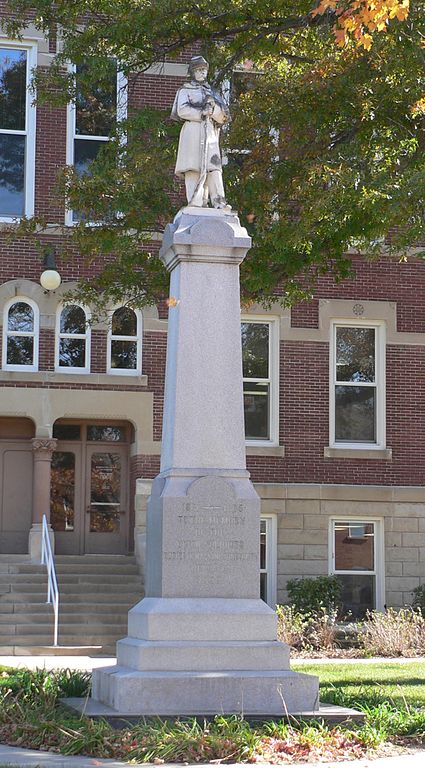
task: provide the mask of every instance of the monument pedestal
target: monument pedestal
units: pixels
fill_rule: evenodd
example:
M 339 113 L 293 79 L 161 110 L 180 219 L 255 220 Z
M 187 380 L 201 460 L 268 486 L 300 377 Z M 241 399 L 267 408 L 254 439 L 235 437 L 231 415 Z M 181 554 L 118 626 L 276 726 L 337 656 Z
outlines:
M 171 272 L 170 302 L 161 471 L 153 483 L 147 514 L 146 597 L 129 612 L 128 637 L 117 642 L 117 666 L 93 671 L 93 698 L 119 712 L 144 715 L 208 715 L 218 713 L 233 713 L 283 716 L 286 712 L 318 711 L 318 678 L 290 672 L 288 646 L 277 641 L 277 617 L 259 597 L 259 545 L 260 501 L 245 466 L 244 421 L 240 321 L 239 266 L 251 244 L 235 213 L 187 207 L 180 212 L 172 225 L 167 226 L 160 255 Z

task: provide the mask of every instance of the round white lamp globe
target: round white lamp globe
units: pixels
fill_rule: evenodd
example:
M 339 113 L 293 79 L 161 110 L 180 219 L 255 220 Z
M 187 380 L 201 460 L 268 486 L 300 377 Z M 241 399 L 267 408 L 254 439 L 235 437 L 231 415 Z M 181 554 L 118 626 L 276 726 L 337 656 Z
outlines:
M 54 269 L 47 269 L 41 274 L 40 279 L 40 283 L 43 288 L 47 291 L 54 291 L 60 286 L 61 282 L 61 278 L 58 272 Z

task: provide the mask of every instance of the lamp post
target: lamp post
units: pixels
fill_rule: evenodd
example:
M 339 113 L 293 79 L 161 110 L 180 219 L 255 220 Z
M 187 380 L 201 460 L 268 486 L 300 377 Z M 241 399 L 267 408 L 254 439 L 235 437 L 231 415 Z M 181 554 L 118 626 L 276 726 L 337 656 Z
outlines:
M 49 248 L 45 251 L 44 260 L 44 266 L 45 268 L 40 277 L 40 283 L 46 293 L 57 290 L 61 283 L 61 277 L 56 268 L 55 259 L 55 253 L 54 248 Z

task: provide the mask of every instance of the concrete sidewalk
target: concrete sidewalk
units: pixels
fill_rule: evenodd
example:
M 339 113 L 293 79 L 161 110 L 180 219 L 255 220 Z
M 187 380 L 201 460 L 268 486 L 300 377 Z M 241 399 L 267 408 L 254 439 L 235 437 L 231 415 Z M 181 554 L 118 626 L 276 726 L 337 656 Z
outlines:
M 95 668 L 116 665 L 116 657 L 82 656 L 39 655 L 35 656 L 18 655 L 0 656 L 0 665 L 21 668 L 35 669 L 39 668 L 52 669 L 67 668 L 75 670 L 91 671 Z M 395 663 L 403 665 L 413 662 L 421 662 L 425 664 L 425 657 L 404 657 L 384 658 L 380 657 L 364 658 L 322 658 L 291 658 L 291 665 L 328 664 L 356 664 L 372 665 L 376 663 Z
M 134 763 L 130 764 L 111 760 L 103 760 L 91 757 L 69 757 L 48 753 L 39 752 L 15 747 L 0 746 L 0 768 L 4 766 L 12 766 L 42 768 L 134 768 Z M 365 759 L 346 762 L 310 763 L 299 763 L 281 764 L 287 765 L 291 768 L 423 768 L 425 761 L 425 751 L 419 751 L 411 754 L 373 760 Z M 211 763 L 204 767 L 200 764 L 185 765 L 185 768 L 211 768 Z M 246 768 L 247 764 L 226 764 L 226 768 L 238 768 L 238 765 L 242 765 Z M 257 766 L 276 768 L 267 763 L 256 763 Z M 161 768 L 176 768 L 176 764 L 164 764 Z M 144 764 L 146 767 L 153 764 Z
M 34 655 L 0 656 L 0 665 L 21 668 L 35 669 L 39 668 L 52 669 L 67 668 L 75 670 L 91 671 L 95 668 L 116 665 L 116 657 L 86 656 Z M 328 664 L 359 664 L 372 665 L 376 663 L 390 663 L 405 664 L 413 662 L 421 662 L 425 664 L 425 657 L 404 657 L 384 658 L 380 657 L 364 658 L 291 658 L 291 665 Z
M 38 655 L 36 656 L 0 656 L 0 665 L 14 668 L 41 669 L 53 670 L 54 669 L 67 669 L 87 671 L 91 671 L 95 668 L 106 666 L 112 666 L 116 664 L 116 657 L 84 656 L 66 656 L 52 655 L 50 656 Z

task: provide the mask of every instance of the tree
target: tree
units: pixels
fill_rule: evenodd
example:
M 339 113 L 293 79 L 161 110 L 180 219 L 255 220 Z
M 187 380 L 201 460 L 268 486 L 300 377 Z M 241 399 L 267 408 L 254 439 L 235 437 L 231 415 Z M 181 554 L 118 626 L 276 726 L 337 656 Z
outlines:
M 225 174 L 227 195 L 253 237 L 254 245 L 242 267 L 243 300 L 273 300 L 277 292 L 288 303 L 308 294 L 319 274 L 331 270 L 338 280 L 350 274 L 349 250 L 354 247 L 372 259 L 384 246 L 390 257 L 406 258 L 412 246 L 424 257 L 425 227 L 424 101 L 425 15 L 424 2 L 402 0 L 244 0 L 158 0 L 8 0 L 13 15 L 5 26 L 15 35 L 30 17 L 51 36 L 60 28 L 64 43 L 49 72 L 37 75 L 38 97 L 62 101 L 75 98 L 75 80 L 63 70 L 67 60 L 82 66 L 81 88 L 87 92 L 107 78 L 111 57 L 117 60 L 131 83 L 153 63 L 178 56 L 186 47 L 196 45 L 210 61 L 213 78 L 218 84 L 238 69 L 238 87 L 233 89 L 232 122 L 224 137 L 229 162 Z M 61 179 L 71 207 L 104 224 L 93 228 L 81 223 L 72 231 L 81 252 L 89 258 L 106 255 L 105 265 L 96 281 L 81 287 L 85 300 L 93 302 L 101 288 L 105 297 L 117 300 L 124 293 L 137 303 L 153 302 L 165 294 L 167 277 L 151 246 L 149 233 L 162 228 L 176 209 L 181 189 L 171 180 L 178 129 L 162 110 L 142 109 L 119 126 L 84 178 L 67 169 Z

